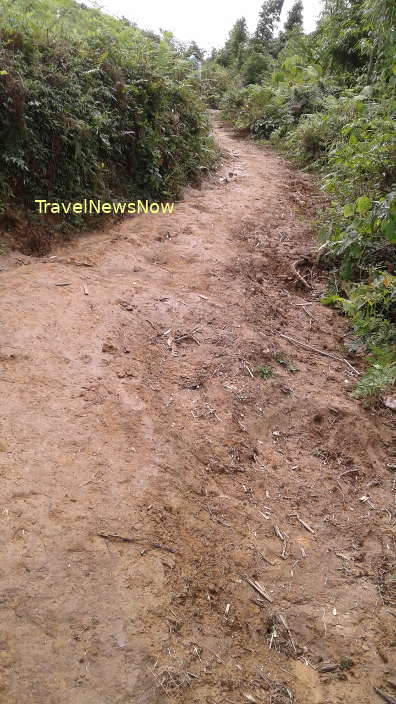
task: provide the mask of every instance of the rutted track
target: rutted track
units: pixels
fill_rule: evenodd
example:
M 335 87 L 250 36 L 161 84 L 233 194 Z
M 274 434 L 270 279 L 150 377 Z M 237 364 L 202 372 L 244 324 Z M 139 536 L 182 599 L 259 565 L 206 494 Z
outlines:
M 198 189 L 188 189 L 172 216 L 142 216 L 125 221 L 109 233 L 85 236 L 42 260 L 24 258 L 24 265 L 1 272 L 1 378 L 2 420 L 0 438 L 2 506 L 0 701 L 18 704 L 153 704 L 157 702 L 310 704 L 373 703 L 373 684 L 391 691 L 395 604 L 390 593 L 394 554 L 394 485 L 386 464 L 392 464 L 391 411 L 371 412 L 349 397 L 353 379 L 348 365 L 301 348 L 280 337 L 282 333 L 339 356 L 347 329 L 342 319 L 316 302 L 326 283 L 311 263 L 314 244 L 308 213 L 316 195 L 308 180 L 274 154 L 217 127 L 218 139 L 230 155 L 221 173 Z M 271 600 L 261 597 L 245 579 L 258 581 Z M 292 270 L 296 260 L 310 287 L 306 288 Z M 254 372 L 259 367 L 271 367 L 274 374 L 265 380 Z M 120 541 L 111 534 L 132 538 L 139 542 Z M 337 668 L 321 674 L 329 663 Z

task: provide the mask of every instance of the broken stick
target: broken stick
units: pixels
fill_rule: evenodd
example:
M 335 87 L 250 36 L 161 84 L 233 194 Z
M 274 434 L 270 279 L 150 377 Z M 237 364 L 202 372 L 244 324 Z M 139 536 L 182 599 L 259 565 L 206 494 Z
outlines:
M 378 688 L 374 686 L 373 688 L 376 693 L 388 704 L 396 704 L 396 698 L 382 691 Z
M 296 514 L 296 516 L 301 525 L 309 532 L 312 534 L 315 534 L 315 532 L 304 520 L 300 518 L 298 514 Z
M 295 339 L 282 333 L 278 333 L 279 337 L 287 340 L 293 343 L 317 354 L 334 359 L 347 365 L 355 374 L 359 376 L 360 372 L 356 369 L 345 359 L 331 353 L 329 353 L 314 347 L 308 344 Z
M 263 587 L 261 587 L 261 585 L 247 577 L 246 576 L 246 580 L 251 587 L 256 591 L 265 599 L 269 602 L 272 603 L 273 600 Z
M 299 280 L 307 289 L 311 289 L 312 287 L 304 278 L 298 271 L 296 267 L 299 263 L 298 259 L 296 262 L 290 264 L 291 269 L 294 274 Z
M 110 533 L 98 532 L 97 535 L 106 539 L 113 540 L 117 540 L 121 542 L 133 543 L 144 542 L 148 543 L 149 548 L 162 550 L 173 554 L 177 553 L 176 549 L 167 546 L 161 543 L 154 543 L 149 541 L 145 538 L 133 538 L 122 536 L 118 534 Z

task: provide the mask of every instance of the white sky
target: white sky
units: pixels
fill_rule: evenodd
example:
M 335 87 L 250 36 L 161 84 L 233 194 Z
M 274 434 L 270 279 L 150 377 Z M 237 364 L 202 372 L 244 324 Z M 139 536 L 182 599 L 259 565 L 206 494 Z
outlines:
M 219 48 L 223 45 L 234 22 L 241 16 L 245 16 L 250 32 L 255 29 L 262 0 L 197 0 L 193 2 L 186 0 L 140 0 L 134 3 L 129 0 L 99 0 L 99 6 L 104 10 L 116 16 L 124 16 L 137 24 L 141 28 L 157 32 L 161 29 L 171 31 L 178 40 L 185 41 L 195 40 L 200 47 L 209 50 L 213 47 Z M 304 29 L 309 32 L 314 30 L 323 0 L 303 0 L 304 6 Z M 294 0 L 285 0 L 281 20 L 284 20 Z

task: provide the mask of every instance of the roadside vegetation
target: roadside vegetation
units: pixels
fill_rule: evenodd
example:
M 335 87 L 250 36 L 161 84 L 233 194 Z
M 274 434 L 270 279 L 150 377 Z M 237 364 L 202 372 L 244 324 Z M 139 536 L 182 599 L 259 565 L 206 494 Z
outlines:
M 55 232 L 65 233 L 84 224 L 82 215 L 39 218 L 33 201 L 41 197 L 51 202 L 81 201 L 85 198 L 130 201 L 140 199 L 173 200 L 185 184 L 199 178 L 203 170 L 211 166 L 215 158 L 196 68 L 200 50 L 195 46 L 181 46 L 166 32 L 160 37 L 140 30 L 127 20 L 120 20 L 70 0 L 3 0 L 0 7 L 0 215 L 2 228 L 22 229 L 24 250 L 46 248 Z M 39 225 L 40 235 L 33 235 Z
M 396 6 L 393 0 L 326 0 L 317 30 L 309 35 L 303 33 L 302 0 L 295 2 L 283 27 L 277 32 L 283 0 L 264 0 L 255 33 L 250 37 L 243 17 L 235 24 L 223 49 L 214 52 L 204 66 L 203 76 L 208 105 L 222 109 L 224 118 L 238 127 L 249 131 L 253 138 L 271 143 L 296 165 L 319 175 L 323 191 L 329 196 L 329 205 L 320 222 L 320 262 L 333 273 L 331 288 L 322 299 L 323 303 L 340 307 L 349 316 L 356 340 L 351 351 L 366 351 L 371 364 L 354 391 L 357 397 L 373 399 L 396 382 L 396 121 Z

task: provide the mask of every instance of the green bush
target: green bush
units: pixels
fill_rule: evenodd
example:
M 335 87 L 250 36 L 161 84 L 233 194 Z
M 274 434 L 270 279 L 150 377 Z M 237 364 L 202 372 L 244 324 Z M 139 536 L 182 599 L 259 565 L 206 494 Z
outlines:
M 302 115 L 296 126 L 285 134 L 281 140 L 275 134 L 273 141 L 297 166 L 308 167 L 312 170 L 324 167 L 328 162 L 330 152 L 344 127 L 355 113 L 355 104 L 348 99 L 342 98 L 338 100 L 332 94 L 323 98 L 321 111 Z
M 377 348 L 369 357 L 370 366 L 367 372 L 357 384 L 353 394 L 354 397 L 359 399 L 376 400 L 381 393 L 387 389 L 391 389 L 396 383 L 396 362 L 395 355 L 390 351 L 385 351 L 381 348 Z
M 395 265 L 396 222 L 396 192 L 391 192 L 386 197 L 373 201 L 366 195 L 358 197 L 354 202 L 343 205 L 337 203 L 325 213 L 325 219 L 322 230 L 322 236 L 326 239 L 321 248 L 322 259 L 338 266 L 340 271 L 341 278 L 345 280 L 353 280 L 371 277 L 375 271 L 386 268 L 393 272 Z
M 370 103 L 366 105 L 357 101 L 358 114 L 353 120 L 344 125 L 338 138 L 334 141 L 328 160 L 329 172 L 325 175 L 324 186 L 326 191 L 339 197 L 343 200 L 356 197 L 362 193 L 374 197 L 391 189 L 392 185 L 396 183 L 396 121 L 387 115 L 386 104 L 380 105 Z
M 202 68 L 201 79 L 201 85 L 205 100 L 209 108 L 214 109 L 219 109 L 225 94 L 232 89 L 232 86 L 238 87 L 238 80 L 233 70 L 225 67 L 213 61 L 207 61 Z
M 246 85 L 260 83 L 261 80 L 265 78 L 266 74 L 270 71 L 272 62 L 270 56 L 254 51 L 248 55 L 241 67 L 241 75 L 243 84 Z
M 275 142 L 283 138 L 296 125 L 302 116 L 322 109 L 326 95 L 321 87 L 320 67 L 309 66 L 303 67 L 301 56 L 288 57 L 281 65 L 281 69 L 272 73 L 272 77 L 263 85 L 253 84 L 239 90 L 228 93 L 223 102 L 223 114 L 226 119 L 231 121 L 238 127 L 250 128 L 253 137 L 260 139 L 269 139 L 274 132 Z
M 18 211 L 29 212 L 35 208 L 34 199 L 45 198 L 50 201 L 80 200 L 84 198 L 121 199 L 174 199 L 182 186 L 199 175 L 201 169 L 213 163 L 215 153 L 200 95 L 198 76 L 191 63 L 180 54 L 169 36 L 162 38 L 148 36 L 126 20 L 118 20 L 69 0 L 31 0 L 27 9 L 25 0 L 4 0 L 0 13 L 1 46 L 0 51 L 0 208 L 6 213 Z
M 237 128 L 248 129 L 255 138 L 262 139 L 268 139 L 274 130 L 281 125 L 287 125 L 291 123 L 292 119 L 287 105 L 276 89 L 271 86 L 261 86 L 253 84 L 230 92 L 223 101 L 223 118 L 232 121 Z
M 320 174 L 323 191 L 329 196 L 328 206 L 320 215 L 320 263 L 336 272 L 339 289 L 345 294 L 325 296 L 324 302 L 340 304 L 348 316 L 360 347 L 370 352 L 368 372 L 359 383 L 357 394 L 373 396 L 394 382 L 395 349 L 396 193 L 396 65 L 395 61 L 396 5 L 390 0 L 327 0 L 317 31 L 306 37 L 301 31 L 281 33 L 277 40 L 270 33 L 260 46 L 256 36 L 250 54 L 253 66 L 256 52 L 272 54 L 272 70 L 259 75 L 260 84 L 232 91 L 223 99 L 224 117 L 237 126 L 249 129 L 253 137 L 268 140 L 298 166 Z M 249 61 L 249 48 L 243 61 Z M 273 51 L 278 40 L 279 51 Z
M 358 383 L 354 392 L 355 398 L 376 398 L 383 391 L 396 383 L 396 277 L 386 272 L 377 272 L 368 282 L 352 286 L 344 285 L 347 297 L 336 295 L 325 296 L 321 301 L 325 304 L 334 304 L 342 307 L 350 320 L 353 331 L 358 341 L 358 348 L 368 351 L 370 366 Z

